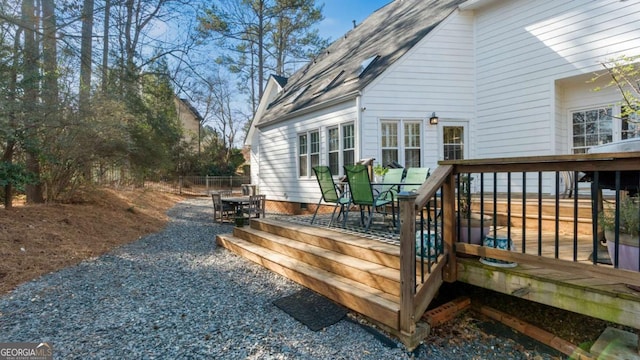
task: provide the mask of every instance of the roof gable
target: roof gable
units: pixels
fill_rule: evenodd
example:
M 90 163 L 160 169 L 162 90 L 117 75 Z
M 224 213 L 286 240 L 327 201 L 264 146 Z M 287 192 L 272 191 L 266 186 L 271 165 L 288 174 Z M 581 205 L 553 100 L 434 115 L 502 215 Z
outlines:
M 334 42 L 314 60 L 308 63 L 289 78 L 283 91 L 270 104 L 257 124 L 262 125 L 279 121 L 289 118 L 299 111 L 314 106 L 320 106 L 324 103 L 358 92 L 379 76 L 392 64 L 402 56 L 461 4 L 465 0 L 395 0 L 375 12 L 361 23 Z

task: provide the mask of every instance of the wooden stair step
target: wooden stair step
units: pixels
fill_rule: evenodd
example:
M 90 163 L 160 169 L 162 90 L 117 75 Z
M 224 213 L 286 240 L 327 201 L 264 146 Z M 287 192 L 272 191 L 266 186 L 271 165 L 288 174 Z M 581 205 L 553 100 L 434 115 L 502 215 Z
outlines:
M 399 329 L 399 298 L 379 290 L 305 263 L 288 256 L 258 245 L 230 234 L 217 235 L 216 241 L 219 245 L 290 279 L 325 296 L 342 305 L 394 329 Z
M 234 235 L 266 248 L 299 260 L 311 265 L 328 271 L 366 285 L 389 293 L 395 296 L 400 296 L 400 271 L 378 264 L 340 253 L 336 251 L 297 241 L 260 230 L 245 228 L 234 228 Z
M 354 234 L 338 233 L 332 230 L 270 219 L 261 219 L 258 221 L 252 221 L 251 228 L 267 232 L 330 250 L 364 260 L 400 270 L 400 262 L 399 258 L 400 254 L 399 246 L 388 244 L 380 241 L 368 239 Z

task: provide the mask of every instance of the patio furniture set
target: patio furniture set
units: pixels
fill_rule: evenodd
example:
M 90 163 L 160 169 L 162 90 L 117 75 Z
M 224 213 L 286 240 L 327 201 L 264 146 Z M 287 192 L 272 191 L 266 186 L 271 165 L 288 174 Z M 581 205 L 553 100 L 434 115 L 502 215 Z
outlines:
M 248 192 L 244 192 L 241 196 L 235 195 L 229 190 L 222 190 L 211 193 L 213 204 L 215 222 L 222 222 L 228 220 L 241 218 L 244 224 L 244 218 L 256 218 L 265 217 L 265 208 L 266 196 L 262 195 L 254 194 L 254 191 Z
M 330 227 L 335 220 L 342 218 L 342 227 L 346 225 L 349 213 L 354 206 L 360 211 L 360 224 L 367 232 L 371 226 L 374 214 L 378 213 L 387 216 L 389 205 L 391 209 L 391 214 L 393 221 L 392 226 L 396 227 L 396 216 L 399 209 L 397 205 L 397 195 L 401 192 L 415 192 L 424 182 L 429 174 L 429 168 L 399 168 L 389 169 L 384 176 L 383 182 L 379 183 L 371 182 L 369 167 L 363 164 L 357 164 L 344 166 L 346 177 L 345 181 L 334 182 L 333 175 L 329 166 L 317 166 L 313 167 L 322 195 L 316 207 L 311 223 L 313 224 L 322 202 L 334 204 L 334 208 L 329 225 Z M 337 217 L 335 212 L 339 209 Z

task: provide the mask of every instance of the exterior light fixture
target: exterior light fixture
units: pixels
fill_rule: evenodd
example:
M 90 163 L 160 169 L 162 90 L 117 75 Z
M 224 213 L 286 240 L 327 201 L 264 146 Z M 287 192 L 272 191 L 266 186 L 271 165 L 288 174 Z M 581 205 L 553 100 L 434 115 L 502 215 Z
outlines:
M 429 124 L 432 125 L 437 125 L 439 121 L 439 118 L 437 117 L 435 112 L 434 111 L 429 119 Z

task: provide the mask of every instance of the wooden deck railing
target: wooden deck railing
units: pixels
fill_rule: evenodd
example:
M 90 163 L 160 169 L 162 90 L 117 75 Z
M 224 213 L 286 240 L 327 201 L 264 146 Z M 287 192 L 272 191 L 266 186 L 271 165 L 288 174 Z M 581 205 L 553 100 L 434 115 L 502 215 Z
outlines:
M 400 323 L 401 331 L 411 335 L 415 330 L 415 323 L 426 309 L 442 281 L 456 282 L 456 254 L 479 256 L 496 261 L 538 264 L 569 272 L 587 273 L 599 278 L 620 280 L 631 285 L 640 286 L 640 277 L 637 271 L 620 269 L 619 257 L 622 247 L 620 240 L 619 207 L 621 197 L 637 194 L 640 187 L 640 152 L 470 160 L 441 162 L 416 194 L 401 194 L 399 198 L 401 215 L 400 241 L 401 245 L 401 300 Z M 482 222 L 488 222 L 490 236 L 507 238 L 516 246 L 505 250 L 472 243 L 467 236 L 467 242 L 461 242 L 461 224 L 471 221 L 456 212 L 466 201 Z M 612 264 L 604 264 L 606 257 L 602 253 L 601 213 L 603 209 L 616 215 L 613 239 L 607 239 L 615 250 L 611 258 Z M 434 248 L 422 249 L 418 246 L 418 257 L 416 262 L 416 239 L 436 233 L 441 241 Z M 565 178 L 572 179 L 570 184 L 563 184 L 573 189 L 571 199 L 562 199 L 560 194 L 567 194 L 560 182 Z M 603 206 L 603 193 L 609 205 Z M 470 189 L 468 194 L 457 189 Z

